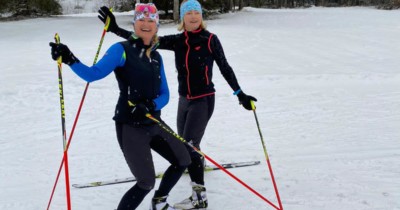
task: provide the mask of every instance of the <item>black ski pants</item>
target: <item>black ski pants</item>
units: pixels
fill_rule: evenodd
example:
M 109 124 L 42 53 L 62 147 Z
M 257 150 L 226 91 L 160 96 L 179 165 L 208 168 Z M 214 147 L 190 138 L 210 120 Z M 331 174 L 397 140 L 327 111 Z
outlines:
M 192 143 L 196 148 L 200 149 L 200 143 L 203 136 L 205 132 L 208 122 L 213 114 L 215 103 L 215 95 L 211 95 L 196 99 L 188 99 L 184 96 L 180 96 L 179 100 L 177 118 L 177 124 L 178 134 L 183 137 L 187 141 Z M 186 146 L 190 154 L 192 163 L 188 167 L 188 171 L 192 182 L 199 184 L 204 185 L 204 170 L 203 157 L 191 148 L 192 147 Z
M 133 175 L 136 177 L 137 181 L 135 185 L 129 190 L 126 193 L 121 200 L 117 210 L 131 209 L 135 209 L 149 192 L 154 188 L 155 182 L 155 172 L 151 150 L 152 149 L 162 156 L 164 158 L 172 164 L 165 172 L 160 184 L 159 188 L 156 192 L 155 197 L 159 197 L 168 195 L 172 188 L 178 181 L 184 171 L 191 162 L 189 154 L 184 144 L 179 140 L 161 128 L 157 124 L 138 126 L 134 126 L 126 124 L 116 123 L 116 128 L 117 138 L 127 163 Z

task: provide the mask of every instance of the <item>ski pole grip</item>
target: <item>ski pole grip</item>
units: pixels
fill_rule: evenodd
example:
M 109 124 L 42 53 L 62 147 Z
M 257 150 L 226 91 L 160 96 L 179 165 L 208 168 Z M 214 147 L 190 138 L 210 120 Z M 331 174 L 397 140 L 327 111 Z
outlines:
M 253 100 L 250 100 L 250 102 L 252 110 L 255 110 L 256 108 Z
M 60 44 L 60 37 L 58 33 L 56 33 L 54 37 L 55 41 L 56 44 Z M 62 59 L 61 54 L 57 59 L 58 66 L 59 65 L 61 65 L 62 61 Z
M 134 107 L 132 106 L 136 106 L 136 104 L 132 103 L 129 99 L 128 101 L 128 105 Z
M 105 31 L 109 31 L 108 30 L 110 23 L 110 17 L 107 17 L 106 20 L 104 28 Z M 110 8 L 110 12 L 114 11 L 112 10 L 114 9 Z
M 57 32 L 54 37 L 56 44 L 60 44 L 60 38 Z

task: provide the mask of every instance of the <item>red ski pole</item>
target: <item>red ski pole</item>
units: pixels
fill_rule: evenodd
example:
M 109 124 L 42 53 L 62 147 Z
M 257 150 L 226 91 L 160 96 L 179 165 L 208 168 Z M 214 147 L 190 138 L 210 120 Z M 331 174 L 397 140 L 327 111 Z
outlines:
M 177 134 L 162 123 L 158 120 L 149 114 L 146 114 L 146 117 L 157 123 L 159 127 L 160 127 L 164 130 L 169 133 L 182 142 L 187 145 L 194 149 L 196 152 L 205 157 L 205 158 L 216 166 L 242 185 L 260 198 L 276 209 L 280 210 L 278 207 L 255 190 L 249 186 L 237 177 L 227 170 L 222 166 L 215 161 L 204 153 L 194 146 L 186 141 L 185 139 Z M 131 104 L 129 105 L 134 105 L 131 103 L 129 101 L 127 102 Z
M 67 204 L 68 210 L 71 210 L 71 200 L 70 193 L 69 176 L 68 157 L 66 143 L 66 138 L 65 117 L 65 112 L 64 99 L 63 90 L 62 69 L 62 55 L 57 58 L 58 71 L 59 91 L 60 102 L 61 114 L 62 129 L 63 145 L 63 151 L 64 149 L 63 156 L 63 162 L 65 166 L 65 176 L 66 190 L 66 194 Z M 60 38 L 58 34 L 56 32 L 55 36 L 55 40 L 56 44 L 60 44 Z
M 78 121 L 83 104 L 88 90 L 89 84 L 90 83 L 86 83 L 86 84 L 82 98 L 73 124 L 70 134 L 66 147 L 65 152 L 68 151 L 74 132 Z M 109 26 L 109 22 L 110 22 L 109 18 L 107 18 L 102 34 L 100 41 L 94 60 L 93 65 L 97 62 L 98 56 L 101 49 L 104 38 Z M 64 156 L 61 161 L 57 175 L 53 187 L 48 204 L 47 209 L 48 210 L 50 209 L 50 207 L 52 200 L 58 181 L 62 168 L 64 164 Z
M 262 133 L 260 127 L 258 119 L 256 112 L 256 108 L 254 104 L 254 101 L 251 101 L 251 104 L 252 108 L 255 118 L 261 141 L 266 159 L 267 164 L 269 169 L 271 178 L 274 188 L 277 199 L 279 204 L 280 210 L 283 210 L 283 208 L 278 190 L 276 182 L 274 176 L 272 168 L 267 151 Z

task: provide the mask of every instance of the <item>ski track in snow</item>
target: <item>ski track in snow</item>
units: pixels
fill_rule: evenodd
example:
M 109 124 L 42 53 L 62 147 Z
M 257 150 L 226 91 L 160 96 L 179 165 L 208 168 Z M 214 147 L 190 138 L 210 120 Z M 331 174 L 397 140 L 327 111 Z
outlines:
M 257 113 L 284 208 L 298 210 L 316 209 L 321 210 L 400 210 L 400 41 L 400 11 L 382 11 L 369 8 L 323 8 L 268 10 L 246 8 L 243 12 L 222 15 L 219 19 L 208 21 L 208 28 L 220 38 L 229 62 L 235 71 L 243 91 L 257 98 Z M 61 42 L 67 45 L 83 63 L 92 64 L 103 26 L 94 14 L 83 17 L 66 16 L 0 23 L 0 55 L 3 59 L 0 65 L 0 100 L 1 127 L 0 132 L 0 210 L 34 210 L 46 208 L 62 155 L 62 142 L 56 64 L 51 60 L 49 43 L 57 31 L 60 35 Z M 70 183 L 81 183 L 127 177 L 131 175 L 116 141 L 112 116 L 118 92 L 115 77 L 111 75 L 105 79 L 90 85 L 69 152 Z M 277 205 L 260 139 L 252 112 L 245 112 L 215 66 L 214 79 L 217 91 L 215 111 L 202 143 L 202 150 L 218 162 L 260 160 L 262 164 L 252 167 L 233 169 L 230 171 Z M 233 209 L 238 210 L 274 209 L 220 171 L 206 172 L 205 178 L 211 210 Z M 73 210 L 107 210 L 116 208 L 121 197 L 133 183 L 84 189 L 71 189 Z M 85 85 L 65 64 L 63 69 L 67 138 L 70 132 Z M 161 50 L 171 93 L 170 103 L 163 111 L 163 118 L 172 128 L 176 128 L 177 87 L 173 53 Z M 190 194 L 189 177 L 185 174 L 170 194 L 169 203 L 179 202 Z M 51 209 L 66 209 L 64 172 L 62 172 Z M 112 44 L 123 39 L 107 33 L 100 56 Z M 131 29 L 130 16 L 121 15 L 116 18 L 121 27 Z M 168 163 L 154 153 L 156 171 L 164 171 Z M 175 25 L 169 24 L 160 27 L 159 35 L 177 33 Z M 150 192 L 138 209 L 147 209 L 153 192 Z

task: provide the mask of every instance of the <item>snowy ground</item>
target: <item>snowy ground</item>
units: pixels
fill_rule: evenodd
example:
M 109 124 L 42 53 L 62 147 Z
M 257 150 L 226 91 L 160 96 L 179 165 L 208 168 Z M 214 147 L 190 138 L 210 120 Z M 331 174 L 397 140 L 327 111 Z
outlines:
M 383 11 L 367 8 L 310 8 L 312 9 L 267 10 L 247 9 L 240 13 L 227 14 L 208 22 L 208 28 L 220 37 L 228 59 L 233 67 L 244 91 L 258 98 L 257 111 L 284 207 L 289 210 L 334 210 L 400 210 L 400 11 Z M 86 17 L 60 17 L 0 23 L 0 85 L 0 210 L 34 210 L 46 208 L 62 155 L 62 141 L 56 63 L 51 60 L 48 42 L 52 41 L 55 32 L 59 33 L 62 41 L 85 63 L 92 64 L 102 30 L 101 22 L 93 14 Z M 112 117 L 118 91 L 115 78 L 111 75 L 103 80 L 91 84 L 69 152 L 71 183 L 82 183 L 131 176 L 117 144 Z M 240 106 L 216 67 L 214 79 L 217 90 L 216 108 L 202 144 L 203 151 L 220 163 L 236 161 L 260 160 L 263 164 L 253 167 L 230 170 L 237 176 L 273 202 L 277 204 L 253 115 Z M 211 210 L 255 210 L 272 208 L 221 171 L 206 173 L 206 182 Z M 86 189 L 72 189 L 72 205 L 75 210 L 109 210 L 115 208 L 123 194 L 133 183 Z M 64 66 L 64 90 L 68 136 L 86 83 L 72 73 L 68 66 Z M 177 103 L 177 85 L 172 52 L 162 51 L 171 90 L 171 101 L 163 112 L 163 119 L 174 128 Z M 170 194 L 169 202 L 174 203 L 188 196 L 190 192 L 188 176 L 184 176 Z M 59 182 L 51 208 L 57 210 L 66 209 L 65 186 L 63 177 Z M 107 33 L 101 54 L 113 43 L 122 39 Z M 176 25 L 161 25 L 160 35 L 176 33 Z M 122 27 L 131 28 L 129 16 L 118 16 L 118 22 Z M 155 154 L 157 171 L 163 171 L 168 164 Z M 152 192 L 145 199 L 139 209 L 148 209 Z

